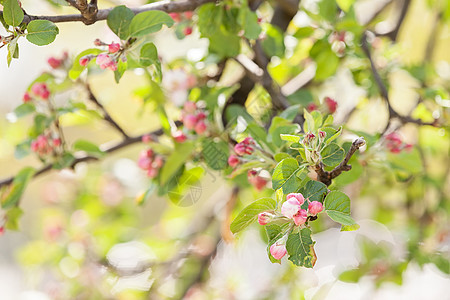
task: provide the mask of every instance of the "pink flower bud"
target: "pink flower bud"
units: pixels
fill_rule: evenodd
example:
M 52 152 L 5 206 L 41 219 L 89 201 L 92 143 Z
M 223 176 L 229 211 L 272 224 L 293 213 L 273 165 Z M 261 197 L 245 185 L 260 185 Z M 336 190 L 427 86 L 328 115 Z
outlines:
M 187 36 L 191 34 L 192 34 L 193 30 L 191 26 L 187 26 L 189 27 L 184 28 L 184 35 Z
M 52 140 L 54 146 L 57 147 L 61 146 L 61 139 L 59 138 L 55 138 L 54 140 L 53 138 L 53 142 Z
M 324 139 L 326 136 L 326 132 L 322 131 L 319 131 L 318 134 L 320 139 Z
M 286 247 L 284 244 L 278 244 L 278 242 L 275 242 L 275 243 L 271 245 L 270 250 L 271 255 L 276 259 L 279 260 L 286 255 L 287 252 Z
M 148 169 L 147 176 L 150 178 L 155 178 L 158 174 L 158 169 L 153 168 L 149 168 L 151 169 Z
M 4 226 L 1 226 L 0 229 L 0 236 L 4 234 L 5 230 L 4 231 Z
M 239 143 L 235 145 L 234 150 L 235 151 L 237 155 L 242 156 L 245 154 L 246 154 L 246 150 L 247 146 L 243 144 Z
M 303 204 L 305 200 L 302 194 L 300 193 L 290 193 L 286 196 L 286 200 L 288 200 L 292 198 L 295 198 L 301 206 Z
M 204 121 L 199 121 L 195 126 L 195 130 L 198 135 L 200 135 L 204 133 L 206 131 L 207 127 Z
M 96 40 L 95 38 L 94 45 L 97 46 L 101 46 L 105 44 L 101 41 L 101 40 L 97 38 Z
M 117 63 L 115 61 L 111 61 L 110 65 L 108 66 L 110 70 L 115 71 L 118 69 Z
M 321 203 L 317 201 L 313 201 L 309 203 L 308 208 L 309 213 L 313 215 L 316 215 L 322 211 L 323 211 L 323 207 L 322 203 Z
M 326 105 L 327 105 L 328 109 L 330 113 L 334 113 L 336 111 L 337 107 L 337 102 L 331 98 L 330 97 L 326 97 L 324 100 Z
M 91 59 L 91 57 L 89 56 L 84 56 L 80 58 L 79 63 L 82 66 L 87 66 Z
M 193 12 L 192 11 L 188 11 L 184 13 L 184 14 L 187 20 L 188 18 L 188 20 L 192 19 L 193 15 Z
M 263 212 L 259 214 L 258 215 L 258 223 L 261 225 L 265 225 L 267 224 L 273 219 L 274 215 L 268 212 Z
M 267 184 L 267 180 L 264 178 L 260 176 L 254 176 L 249 179 L 249 182 L 258 190 L 256 191 L 260 191 L 265 188 Z
M 31 151 L 36 152 L 38 151 L 39 147 L 37 141 L 33 141 L 31 144 Z
M 152 165 L 152 167 L 157 168 L 155 169 L 160 169 L 163 165 L 164 164 L 164 160 L 162 156 L 156 156 L 156 157 Z
M 194 129 L 198 121 L 196 116 L 194 115 L 186 115 L 183 119 L 183 123 L 186 128 L 190 130 Z
M 144 135 L 143 135 L 141 140 L 142 140 L 143 143 L 148 143 L 152 141 L 152 137 L 148 134 Z
M 297 214 L 301 208 L 301 205 L 296 198 L 290 198 L 283 203 L 281 209 L 281 213 L 286 217 L 290 219 L 293 219 L 293 216 Z
M 172 133 L 172 137 L 174 138 L 176 142 L 181 143 L 185 142 L 187 138 L 185 134 L 180 130 L 178 130 Z
M 99 54 L 96 59 L 96 63 L 100 66 L 101 69 L 105 69 L 109 67 L 111 65 L 112 61 L 111 57 L 107 54 L 104 53 L 100 54 Z
M 184 104 L 184 111 L 188 113 L 194 113 L 196 111 L 197 107 L 195 102 L 190 101 L 186 101 Z
M 204 120 L 206 118 L 206 114 L 204 112 L 200 112 L 196 115 L 198 120 Z
M 234 168 L 235 167 L 240 163 L 240 161 L 238 157 L 234 155 L 230 155 L 228 159 L 228 164 L 232 167 Z
M 258 174 L 256 170 L 249 170 L 247 174 L 247 176 L 249 180 Z
M 145 155 L 150 158 L 152 158 L 154 154 L 154 153 L 152 149 L 149 149 L 145 151 Z
M 50 91 L 46 89 L 45 89 L 41 92 L 41 96 L 40 94 L 41 98 L 44 98 L 42 99 L 46 100 L 48 99 L 50 95 Z
M 35 83 L 31 88 L 31 90 L 33 94 L 42 98 L 45 100 L 49 98 L 50 93 L 45 83 Z
M 246 146 L 245 149 L 245 154 L 251 155 L 254 151 L 254 148 L 250 146 Z
M 307 211 L 303 209 L 300 209 L 298 213 L 293 216 L 294 223 L 298 226 L 299 226 L 305 223 L 307 219 Z
M 255 143 L 254 139 L 250 137 L 246 137 L 241 143 L 245 145 L 255 145 Z
M 26 103 L 30 101 L 31 101 L 31 97 L 28 92 L 26 92 L 23 97 L 23 102 Z
M 308 112 L 310 112 L 314 111 L 318 109 L 317 105 L 315 103 L 312 103 L 308 104 L 307 108 L 306 108 Z
M 172 12 L 174 13 L 169 13 L 169 16 L 176 22 L 180 22 L 181 20 L 180 14 L 178 13 Z
M 111 53 L 115 53 L 119 51 L 121 47 L 119 43 L 112 43 L 108 45 L 108 51 Z
M 52 57 L 48 59 L 48 64 L 54 69 L 56 69 L 60 67 L 62 63 L 62 60 L 57 59 L 53 57 Z
M 152 161 L 149 157 L 141 155 L 138 160 L 138 164 L 139 168 L 144 169 L 142 170 L 147 170 L 151 168 Z

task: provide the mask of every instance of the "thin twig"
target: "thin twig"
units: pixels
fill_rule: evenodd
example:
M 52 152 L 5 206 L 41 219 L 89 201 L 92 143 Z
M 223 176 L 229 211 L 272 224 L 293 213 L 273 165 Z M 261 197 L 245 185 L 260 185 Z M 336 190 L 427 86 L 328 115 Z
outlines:
M 391 119 L 395 118 L 399 119 L 403 123 L 412 123 L 420 125 L 438 126 L 438 122 L 437 118 L 434 122 L 425 122 L 419 119 L 416 119 L 409 116 L 404 116 L 395 111 L 392 106 L 390 102 L 387 88 L 382 79 L 378 71 L 372 58 L 371 53 L 367 40 L 367 35 L 368 34 L 364 33 L 361 40 L 362 44 L 362 48 L 365 54 L 369 60 L 371 66 L 371 70 L 376 83 L 381 95 L 387 103 L 388 109 L 388 118 L 389 120 L 383 132 L 387 130 Z
M 349 160 L 350 160 L 354 153 L 366 143 L 363 137 L 360 137 L 353 141 L 352 145 L 341 163 L 331 171 L 326 171 L 322 162 L 321 162 L 314 167 L 317 174 L 318 180 L 328 186 L 332 183 L 332 179 L 333 179 L 340 175 L 342 172 L 351 170 L 351 165 L 348 165 Z
M 163 129 L 158 130 L 154 131 L 141 135 L 133 137 L 128 137 L 121 142 L 112 146 L 104 148 L 103 151 L 105 153 L 111 153 L 131 145 L 137 143 L 141 142 L 143 135 L 160 136 L 163 134 Z M 83 155 L 76 158 L 72 163 L 70 167 L 73 168 L 79 163 L 83 162 L 100 160 L 96 157 L 87 155 Z M 36 171 L 33 177 L 35 178 L 52 170 L 52 164 L 44 166 Z M 11 177 L 0 181 L 0 188 L 3 186 L 8 185 L 12 183 L 15 177 Z M 181 123 L 179 120 L 175 123 L 178 127 Z
M 215 2 L 221 0 L 187 0 L 173 1 L 165 0 L 152 3 L 148 4 L 135 8 L 130 8 L 133 13 L 136 14 L 146 11 L 153 10 L 160 10 L 168 13 L 173 12 L 182 12 L 195 10 L 198 7 L 206 3 Z M 55 23 L 68 22 L 86 22 L 86 18 L 81 14 L 72 14 L 70 15 L 42 16 L 25 15 L 22 23 L 28 23 L 34 20 L 48 20 Z M 99 10 L 96 14 L 95 19 L 90 23 L 84 23 L 87 25 L 91 25 L 98 21 L 105 20 L 107 19 L 108 15 L 112 10 L 113 8 Z
M 86 83 L 85 86 L 87 91 L 89 95 L 89 100 L 94 103 L 95 103 L 98 108 L 102 111 L 104 116 L 104 120 L 108 122 L 113 127 L 122 134 L 122 135 L 125 139 L 129 137 L 120 125 L 115 121 L 112 118 L 101 103 L 99 102 L 93 93 L 91 89 L 89 84 Z

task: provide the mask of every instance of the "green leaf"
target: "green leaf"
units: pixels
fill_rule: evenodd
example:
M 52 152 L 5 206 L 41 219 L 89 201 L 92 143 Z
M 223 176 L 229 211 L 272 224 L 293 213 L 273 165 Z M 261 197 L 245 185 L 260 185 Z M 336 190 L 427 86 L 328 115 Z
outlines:
M 279 162 L 276 166 L 273 172 L 272 179 L 272 188 L 275 190 L 282 188 L 284 193 L 286 194 L 298 191 L 302 186 L 304 179 L 299 178 L 299 173 L 303 173 L 305 169 L 304 167 L 299 167 L 297 160 L 293 158 L 286 158 Z
M 195 146 L 193 142 L 187 142 L 180 144 L 176 144 L 175 150 L 173 152 L 168 158 L 161 170 L 160 185 L 165 185 L 174 175 L 184 164 L 188 158 L 192 155 Z
M 350 200 L 348 196 L 343 193 L 339 191 L 331 191 L 326 197 L 324 201 L 324 207 L 326 212 L 331 219 L 343 225 L 348 225 L 346 226 L 354 225 L 355 221 L 350 217 Z
M 303 126 L 305 127 L 303 129 L 305 133 L 312 132 L 314 132 L 316 128 L 315 127 L 315 122 L 313 117 L 305 108 L 304 111 L 304 117 L 305 121 Z
M 224 30 L 223 26 L 216 31 L 214 35 L 208 37 L 210 41 L 209 46 L 209 51 L 217 54 L 224 57 L 232 57 L 237 56 L 240 52 L 240 44 L 241 40 L 239 36 L 232 34 L 225 30 Z
M 246 7 L 242 9 L 242 13 L 244 14 L 244 35 L 246 38 L 256 40 L 259 36 L 261 32 L 262 31 L 260 26 L 258 23 L 258 18 L 256 14 L 247 7 Z
M 134 17 L 134 13 L 130 9 L 123 5 L 114 8 L 108 15 L 107 20 L 107 24 L 112 31 L 122 40 L 126 40 L 129 36 L 129 30 L 131 22 Z
M 330 48 L 326 50 L 328 51 L 324 51 L 320 53 L 319 53 L 315 59 L 315 61 L 317 65 L 315 79 L 318 80 L 325 80 L 335 74 L 337 69 L 339 65 L 339 58 Z
M 189 206 L 195 203 L 200 197 L 200 193 L 195 193 L 199 191 L 200 187 L 195 184 L 199 182 L 205 171 L 202 167 L 194 167 L 194 168 L 184 171 L 182 175 L 177 179 L 177 183 L 175 187 L 168 192 L 168 196 L 171 201 L 176 205 L 184 207 Z
M 301 105 L 299 104 L 295 105 L 293 105 L 284 110 L 279 116 L 289 121 L 293 122 L 296 116 L 299 114 Z
M 274 157 L 275 161 L 278 162 L 282 161 L 284 159 L 292 157 L 288 154 L 283 152 L 281 152 L 274 155 Z
M 228 143 L 222 140 L 217 142 L 212 139 L 203 139 L 202 144 L 202 156 L 206 163 L 211 169 L 216 170 L 221 170 L 225 169 L 228 165 L 228 158 L 229 154 Z
M 119 83 L 120 80 L 127 69 L 128 65 L 128 64 L 125 60 L 125 62 L 120 59 L 119 58 L 117 69 L 118 70 L 114 71 L 114 76 L 116 83 Z
M 247 227 L 253 222 L 256 221 L 258 214 L 265 211 L 272 211 L 276 209 L 277 204 L 275 200 L 269 197 L 265 197 L 257 200 L 252 203 L 243 209 L 233 221 L 230 226 L 230 230 L 235 234 L 241 231 Z
M 303 196 L 311 201 L 317 201 L 322 202 L 323 197 L 327 192 L 327 186 L 319 181 L 312 180 L 307 182 L 304 188 L 303 187 L 304 192 L 302 192 Z
M 262 47 L 264 51 L 269 57 L 273 56 L 284 57 L 285 50 L 284 39 L 283 33 L 276 27 L 266 23 L 262 24 L 266 37 L 262 41 Z
M 11 62 L 13 58 L 18 58 L 19 48 L 17 43 L 20 36 L 17 36 L 10 41 L 7 47 L 8 52 L 7 57 L 7 62 L 9 68 Z
M 253 122 L 247 125 L 246 132 L 254 138 L 257 143 L 264 147 L 265 146 L 271 151 L 275 151 L 275 148 L 273 144 L 267 142 L 267 134 L 263 127 Z
M 5 219 L 6 219 L 5 228 L 9 230 L 18 230 L 19 228 L 19 222 L 20 218 L 23 214 L 23 212 L 21 208 L 17 207 L 13 207 L 6 212 Z
M 17 205 L 29 181 L 35 173 L 35 169 L 31 167 L 26 167 L 16 174 L 12 183 L 10 187 L 2 197 L 1 201 L 1 205 L 3 209 L 7 209 Z
M 270 127 L 268 131 L 269 133 L 269 137 L 268 142 L 272 142 L 275 146 L 280 147 L 282 146 L 283 142 L 280 136 L 282 134 L 293 134 L 297 133 L 300 129 L 299 125 L 297 124 L 293 124 L 289 121 L 280 117 L 277 116 L 272 119 L 272 122 Z
M 317 257 L 314 250 L 314 246 L 315 242 L 311 239 L 311 230 L 308 228 L 302 228 L 299 233 L 294 233 L 290 234 L 286 243 L 286 249 L 289 255 L 289 260 L 293 263 L 298 266 L 303 266 L 308 268 L 312 268 L 315 264 Z
M 360 227 L 360 225 L 355 223 L 356 224 L 350 225 L 343 225 L 341 226 L 341 230 L 339 231 L 354 231 L 359 229 Z
M 17 145 L 16 146 L 14 154 L 14 156 L 16 159 L 20 159 L 27 156 L 30 152 L 30 140 L 28 140 L 26 141 L 21 143 Z
M 327 20 L 327 21 L 332 22 L 334 21 L 337 15 L 337 8 L 336 1 L 332 0 L 321 0 L 319 3 L 319 12 L 320 16 Z
M 33 20 L 28 24 L 27 28 L 27 32 L 28 32 L 26 36 L 27 40 L 36 45 L 41 46 L 49 44 L 55 40 L 56 36 L 59 32 L 58 27 L 53 23 L 49 21 L 45 20 Z
M 75 158 L 71 153 L 67 152 L 66 152 L 53 164 L 53 168 L 58 170 L 70 167 L 74 161 L 75 159 Z
M 3 16 L 4 20 L 7 24 L 15 27 L 20 25 L 24 17 L 24 13 L 20 6 L 18 2 L 18 0 L 5 0 L 3 4 Z
M 332 143 L 324 148 L 321 152 L 322 162 L 327 166 L 333 167 L 338 165 L 343 159 L 345 155 L 345 151 L 338 145 L 334 143 Z
M 174 20 L 166 13 L 161 11 L 154 10 L 152 11 L 148 11 L 137 14 L 131 21 L 130 28 L 129 27 L 130 32 L 130 36 L 138 37 L 141 36 L 159 31 L 163 25 L 170 27 L 174 24 Z
M 83 151 L 87 153 L 88 155 L 92 155 L 96 157 L 102 157 L 105 153 L 96 145 L 86 140 L 84 140 L 80 139 L 75 142 L 73 146 L 73 149 L 77 151 Z
M 100 54 L 102 51 L 99 49 L 95 48 L 91 48 L 83 51 L 79 54 L 78 54 L 74 60 L 72 67 L 69 72 L 69 78 L 73 80 L 76 80 L 81 74 L 86 67 L 85 66 L 81 66 L 79 62 L 81 58 L 87 55 L 95 55 L 93 56 Z M 91 64 L 95 64 L 95 59 L 93 59 L 88 63 Z
M 325 145 L 328 145 L 336 139 L 342 134 L 342 126 L 340 126 L 337 131 L 332 128 L 325 128 L 324 133 L 325 131 L 327 135 L 325 138 Z M 332 133 L 332 135 L 329 134 Z
M 156 63 L 156 62 L 160 60 L 158 58 L 158 54 L 156 46 L 152 43 L 148 43 L 141 47 L 140 54 L 139 62 L 141 65 L 146 67 Z
M 356 0 L 336 0 L 336 2 L 341 9 L 345 12 L 349 12 L 348 11 L 355 1 Z
M 34 104 L 29 102 L 19 105 L 14 111 L 14 113 L 17 118 L 19 118 L 29 114 L 35 111 L 36 109 Z
M 280 136 L 281 140 L 297 143 L 301 142 L 300 141 L 300 136 L 285 134 L 280 134 Z

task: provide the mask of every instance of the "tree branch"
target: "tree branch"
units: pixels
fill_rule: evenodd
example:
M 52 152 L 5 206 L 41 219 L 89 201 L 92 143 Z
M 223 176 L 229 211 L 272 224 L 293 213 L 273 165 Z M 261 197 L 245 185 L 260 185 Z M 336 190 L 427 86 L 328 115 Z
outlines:
M 158 130 L 154 131 L 141 135 L 133 137 L 128 137 L 121 142 L 117 144 L 103 149 L 103 152 L 107 153 L 111 153 L 131 145 L 137 143 L 141 142 L 143 135 L 160 136 L 163 134 L 163 129 Z M 94 161 L 99 160 L 99 158 L 92 156 L 87 155 L 83 155 L 76 158 L 71 164 L 70 168 L 74 168 L 78 163 L 90 161 Z M 52 170 L 52 163 L 41 168 L 34 174 L 33 179 Z M 15 177 L 11 177 L 0 181 L 0 188 L 4 186 L 8 185 L 12 183 Z M 181 126 L 181 121 L 175 122 L 176 126 Z
M 123 127 L 119 126 L 109 114 L 104 107 L 97 99 L 93 93 L 91 89 L 89 84 L 86 83 L 85 86 L 89 96 L 89 100 L 95 104 L 103 113 L 104 117 L 104 120 L 108 122 L 113 127 L 122 134 L 122 135 L 125 139 L 130 137 L 126 134 L 126 132 L 121 128 Z
M 404 116 L 395 111 L 391 105 L 390 102 L 387 88 L 382 79 L 378 71 L 372 58 L 371 54 L 367 40 L 367 33 L 362 34 L 362 48 L 365 54 L 369 60 L 371 66 L 371 70 L 381 95 L 387 103 L 389 120 L 395 118 L 399 119 L 403 123 L 412 123 L 420 125 L 438 126 L 438 122 L 437 118 L 434 122 L 425 122 L 419 119 L 416 119 L 409 116 Z M 389 121 L 388 123 L 384 131 L 385 131 L 389 125 Z
M 220 1 L 222 0 L 186 0 L 174 1 L 164 0 L 144 5 L 140 7 L 130 9 L 136 14 L 146 11 L 155 10 L 160 10 L 168 13 L 173 12 L 182 12 L 195 10 L 198 7 L 206 3 Z M 98 10 L 92 20 L 88 20 L 83 14 L 59 15 L 55 16 L 41 16 L 25 15 L 22 23 L 28 23 L 34 20 L 48 20 L 55 23 L 68 22 L 83 22 L 87 25 L 91 25 L 98 21 L 105 20 L 107 19 L 108 15 L 112 10 L 113 8 Z M 97 1 L 91 1 L 90 5 L 94 5 Z M 70 2 L 74 2 L 73 0 Z
M 342 172 L 351 170 L 351 165 L 348 165 L 349 160 L 350 160 L 354 153 L 366 143 L 363 137 L 360 137 L 354 140 L 351 147 L 347 153 L 343 161 L 336 167 L 331 171 L 326 171 L 322 162 L 321 162 L 314 167 L 318 177 L 318 181 L 322 182 L 328 186 L 332 183 L 332 179 L 333 179 L 340 175 Z
M 389 37 L 392 41 L 396 41 L 398 36 L 399 31 L 407 14 L 409 8 L 411 3 L 411 0 L 403 0 L 402 7 L 401 5 L 399 17 L 397 21 L 395 26 L 389 31 L 378 35 L 382 36 L 386 36 Z

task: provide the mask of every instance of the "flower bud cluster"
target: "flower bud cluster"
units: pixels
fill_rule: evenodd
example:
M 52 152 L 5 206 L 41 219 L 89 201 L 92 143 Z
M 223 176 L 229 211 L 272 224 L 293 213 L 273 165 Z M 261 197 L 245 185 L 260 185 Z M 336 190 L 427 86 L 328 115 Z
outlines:
M 258 191 L 260 191 L 266 187 L 268 180 L 265 178 L 259 175 L 257 171 L 255 170 L 249 170 L 247 174 L 247 176 L 249 183 L 253 185 L 257 190 Z
M 169 14 L 176 23 L 182 23 L 183 29 L 183 34 L 186 36 L 192 34 L 193 30 L 191 23 L 192 18 L 193 16 L 193 12 L 191 11 L 186 11 L 188 12 L 180 13 L 175 13 L 177 12 L 169 13 Z
M 206 120 L 207 115 L 197 104 L 196 102 L 186 101 L 183 108 L 182 115 L 182 121 L 185 128 L 189 130 L 194 130 L 199 136 L 205 133 L 207 129 Z
M 39 135 L 36 139 L 31 142 L 31 147 L 30 145 L 31 151 L 32 151 L 36 153 L 42 158 L 46 158 L 47 156 L 56 154 L 60 152 L 62 143 L 60 138 L 56 137 L 57 138 L 53 138 L 49 135 L 41 134 L 43 135 Z
M 281 215 L 287 218 L 292 220 L 296 226 L 300 226 L 306 223 L 308 216 L 315 216 L 319 213 L 323 211 L 323 206 L 321 202 L 317 201 L 309 201 L 309 199 L 305 199 L 301 193 L 291 193 L 286 196 L 286 201 L 282 204 L 281 211 Z M 285 243 L 287 239 L 287 235 L 286 235 L 274 243 L 270 248 L 270 252 L 273 257 L 277 259 L 281 259 L 286 253 Z M 273 220 L 278 217 L 278 216 L 270 212 L 263 212 L 258 215 L 258 223 L 261 225 L 265 225 L 269 223 Z M 301 209 L 304 204 L 306 200 L 308 203 L 307 209 Z
M 392 132 L 385 137 L 385 144 L 387 149 L 392 153 L 399 153 L 404 150 L 408 150 L 407 151 L 411 150 L 413 146 L 410 144 L 404 143 L 400 135 L 396 132 Z
M 228 159 L 228 164 L 232 167 L 234 168 L 239 165 L 241 161 L 240 156 L 249 155 L 253 154 L 255 147 L 256 144 L 253 138 L 249 137 L 247 137 L 242 141 L 235 145 L 234 150 L 237 155 L 230 155 Z
M 96 58 L 96 64 L 100 66 L 101 69 L 104 69 L 108 68 L 113 71 L 116 71 L 118 67 L 118 62 L 120 58 L 122 61 L 126 61 L 126 56 L 121 55 L 123 49 L 119 43 L 115 43 L 113 42 L 109 44 L 105 43 L 98 39 L 93 42 L 97 46 L 107 46 L 108 50 L 107 52 L 104 52 L 97 55 L 87 55 L 80 58 L 79 63 L 82 66 L 87 66 L 92 59 Z
M 162 156 L 155 154 L 153 150 L 151 149 L 147 149 L 149 150 L 143 150 L 140 154 L 138 161 L 138 166 L 142 169 L 147 171 L 147 176 L 150 178 L 154 178 L 158 176 L 160 170 L 164 164 L 164 160 Z
M 47 60 L 48 63 L 52 69 L 57 69 L 63 66 L 64 66 L 65 61 L 67 61 L 68 57 L 68 53 L 66 52 L 64 52 L 62 57 L 61 58 L 51 57 Z
M 23 102 L 25 103 L 29 102 L 33 100 L 33 98 L 36 98 L 44 100 L 48 100 L 51 93 L 50 92 L 46 83 L 43 83 L 40 82 L 36 83 L 31 87 L 30 92 L 26 92 L 23 97 Z
M 335 100 L 329 97 L 325 97 L 324 100 L 324 107 L 323 112 L 332 114 L 336 112 L 338 104 L 337 103 Z M 310 112 L 317 110 L 319 110 L 319 108 L 317 104 L 313 103 L 309 103 L 306 108 L 307 111 Z

